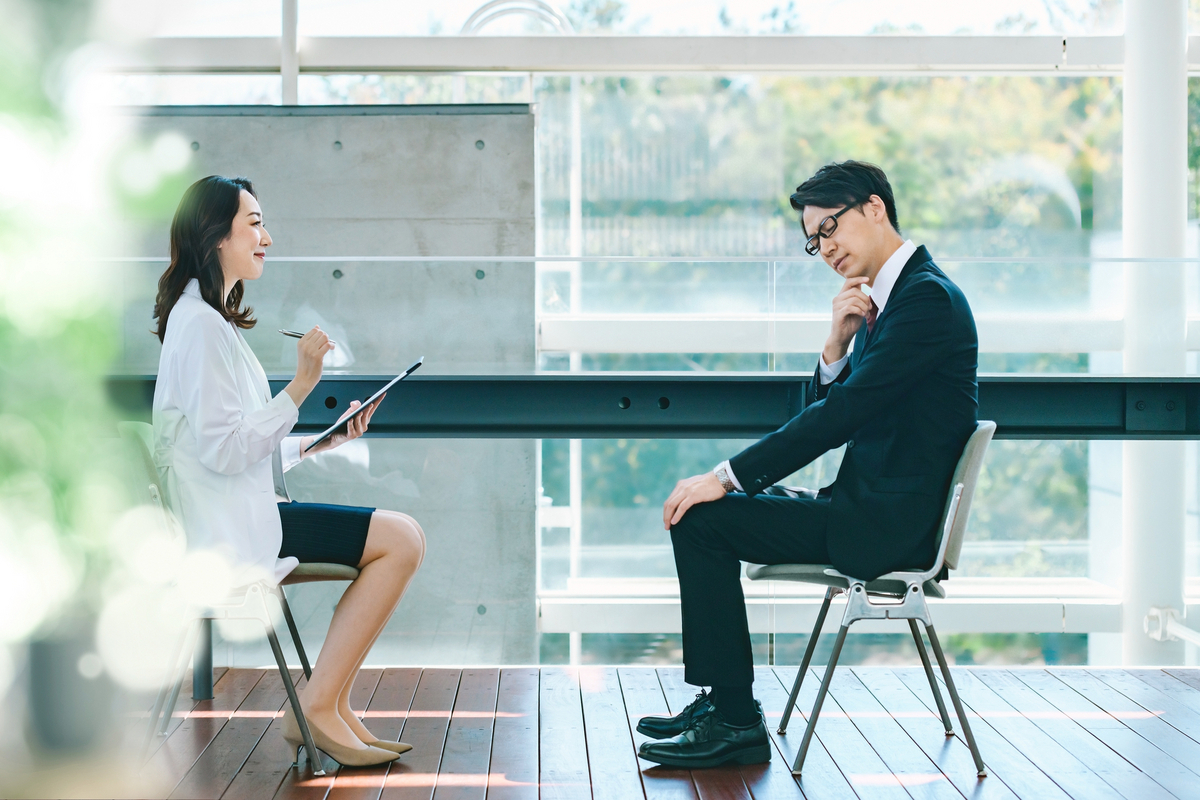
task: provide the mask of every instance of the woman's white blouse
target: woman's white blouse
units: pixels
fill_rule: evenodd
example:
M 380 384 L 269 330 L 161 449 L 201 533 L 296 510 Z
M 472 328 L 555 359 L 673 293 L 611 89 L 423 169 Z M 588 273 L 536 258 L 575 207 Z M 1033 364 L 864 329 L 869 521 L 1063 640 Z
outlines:
M 298 565 L 296 558 L 278 558 L 282 537 L 272 465 L 278 448 L 280 473 L 300 461 L 300 437 L 286 438 L 299 417 L 297 407 L 286 391 L 272 397 L 265 372 L 238 329 L 202 299 L 196 279 L 191 280 L 170 313 L 161 354 L 153 404 L 154 456 L 174 511 L 186 530 L 189 550 L 217 551 L 231 565 L 233 587 L 261 580 L 276 584 Z

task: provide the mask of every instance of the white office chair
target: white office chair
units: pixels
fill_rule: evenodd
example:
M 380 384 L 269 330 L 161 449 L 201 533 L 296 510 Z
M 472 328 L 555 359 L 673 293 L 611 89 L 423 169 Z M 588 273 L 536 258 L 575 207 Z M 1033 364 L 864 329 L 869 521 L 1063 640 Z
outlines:
M 316 776 L 325 775 L 296 693 L 276 632 L 281 620 L 287 625 L 306 677 L 311 679 L 311 669 L 282 585 L 331 580 L 353 581 L 360 574 L 358 569 L 334 563 L 302 563 L 276 587 L 256 583 L 239 590 L 224 602 L 188 611 L 189 623 L 176 648 L 176 653 L 154 705 L 147 734 L 147 747 L 156 734 L 161 737 L 166 734 L 189 662 L 200 632 L 202 620 L 255 620 L 263 625 L 303 738 L 305 755 Z M 166 491 L 152 457 L 152 426 L 138 422 L 122 422 L 117 425 L 122 438 L 129 442 L 139 454 L 149 503 L 161 513 L 164 530 L 179 531 L 170 512 Z M 294 766 L 300 766 L 301 759 L 298 753 Z
M 927 594 L 940 598 L 946 595 L 940 584 L 945 572 L 957 567 L 968 520 L 971 502 L 986 451 L 996 429 L 994 421 L 980 421 L 967 443 L 954 473 L 945 507 L 936 561 L 929 569 L 893 571 L 868 582 L 843 574 L 829 565 L 803 564 L 747 565 L 747 576 L 753 580 L 785 580 L 824 585 L 828 587 L 778 730 L 784 735 L 833 597 L 841 593 L 847 594 L 847 605 L 803 739 L 792 768 L 793 775 L 800 775 L 816 724 L 850 625 L 864 619 L 886 619 L 907 620 L 948 737 L 953 735 L 953 729 L 917 625 L 918 620 L 924 625 L 980 777 L 986 776 L 986 770 L 940 645 L 926 601 Z

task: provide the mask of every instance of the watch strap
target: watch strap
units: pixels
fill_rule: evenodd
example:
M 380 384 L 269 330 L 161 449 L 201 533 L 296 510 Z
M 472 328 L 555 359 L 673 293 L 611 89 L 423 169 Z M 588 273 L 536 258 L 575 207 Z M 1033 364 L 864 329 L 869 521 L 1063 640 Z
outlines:
M 729 476 L 726 466 L 722 464 L 715 469 L 714 472 L 718 480 L 727 494 L 737 490 Z

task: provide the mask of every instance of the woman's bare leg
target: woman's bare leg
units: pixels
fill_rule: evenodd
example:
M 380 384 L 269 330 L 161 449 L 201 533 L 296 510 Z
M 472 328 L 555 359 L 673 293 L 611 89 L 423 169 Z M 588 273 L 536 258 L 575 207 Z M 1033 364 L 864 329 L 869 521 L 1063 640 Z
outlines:
M 343 694 L 347 695 L 358 669 L 370 647 L 393 612 L 423 558 L 425 541 L 423 531 L 411 517 L 399 513 L 376 511 L 372 516 L 358 578 L 350 584 L 336 608 L 327 636 L 302 697 L 303 712 L 329 737 L 343 746 L 357 748 L 365 747 L 360 736 L 339 712 Z
M 358 663 L 348 676 L 338 700 L 338 713 L 356 735 L 366 744 L 375 741 L 379 738 L 368 730 L 350 706 L 350 696 L 354 683 L 363 663 L 395 611 L 393 606 L 392 613 L 388 614 L 363 653 Z M 408 521 L 421 530 L 414 520 L 407 516 L 396 512 L 377 510 L 375 515 L 393 515 Z M 421 541 L 423 554 L 424 550 L 424 537 L 422 532 Z
M 371 733 L 350 706 L 349 698 L 352 687 L 366 657 L 365 652 L 358 664 L 351 673 L 346 686 L 338 699 L 337 706 L 338 713 L 353 733 L 362 741 L 369 744 L 378 738 Z M 373 647 L 374 641 L 368 646 L 367 653 Z
M 374 639 L 349 677 L 347 684 L 338 700 L 338 713 L 356 735 L 365 743 L 375 742 L 379 737 L 366 728 L 362 721 L 350 707 L 349 698 L 354 683 L 363 663 L 374 644 Z

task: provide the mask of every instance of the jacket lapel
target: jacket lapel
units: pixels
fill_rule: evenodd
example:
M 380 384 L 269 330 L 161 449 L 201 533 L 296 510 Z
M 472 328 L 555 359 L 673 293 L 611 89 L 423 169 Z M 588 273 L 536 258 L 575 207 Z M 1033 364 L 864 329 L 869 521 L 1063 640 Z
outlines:
M 922 265 L 933 260 L 925 246 L 921 244 L 905 264 L 893 287 L 884 310 L 878 315 L 873 330 L 868 334 L 865 321 L 856 337 L 855 351 L 858 352 L 860 345 L 864 349 L 877 338 L 877 333 L 883 320 L 888 317 L 888 311 L 893 307 L 895 299 L 902 290 L 910 276 Z M 862 341 L 857 341 L 861 337 Z

